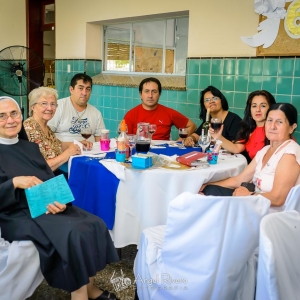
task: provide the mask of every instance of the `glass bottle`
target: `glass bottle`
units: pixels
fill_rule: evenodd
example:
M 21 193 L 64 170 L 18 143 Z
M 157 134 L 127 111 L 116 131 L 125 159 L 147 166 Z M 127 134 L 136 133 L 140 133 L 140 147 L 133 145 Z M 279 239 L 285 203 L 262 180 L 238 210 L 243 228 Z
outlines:
M 204 136 L 207 136 L 208 135 L 209 127 L 209 126 L 210 110 L 208 109 L 207 108 L 206 119 L 205 123 L 203 123 L 202 129 L 204 129 Z

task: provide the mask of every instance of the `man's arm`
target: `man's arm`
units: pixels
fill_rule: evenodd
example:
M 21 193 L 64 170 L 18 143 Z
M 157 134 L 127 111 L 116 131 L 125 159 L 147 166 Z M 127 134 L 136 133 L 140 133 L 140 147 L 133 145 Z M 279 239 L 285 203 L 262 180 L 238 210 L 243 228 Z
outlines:
M 186 127 L 188 130 L 188 136 L 195 132 L 196 128 L 196 126 L 194 122 L 189 119 L 187 124 Z

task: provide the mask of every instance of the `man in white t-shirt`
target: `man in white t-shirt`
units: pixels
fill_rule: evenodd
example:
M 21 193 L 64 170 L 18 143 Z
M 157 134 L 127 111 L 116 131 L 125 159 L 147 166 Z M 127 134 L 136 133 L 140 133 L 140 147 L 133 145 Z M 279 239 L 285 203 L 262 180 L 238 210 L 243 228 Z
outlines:
M 63 142 L 73 142 L 74 139 L 79 140 L 83 140 L 81 134 L 81 130 L 85 128 L 92 128 L 92 135 L 89 139 L 89 141 L 99 141 L 100 139 L 101 130 L 106 128 L 100 111 L 96 108 L 88 103 L 92 89 L 92 78 L 86 74 L 80 73 L 73 76 L 71 81 L 70 92 L 70 97 L 63 98 L 58 100 L 58 106 L 55 115 L 48 123 L 49 126 L 55 134 L 58 139 Z

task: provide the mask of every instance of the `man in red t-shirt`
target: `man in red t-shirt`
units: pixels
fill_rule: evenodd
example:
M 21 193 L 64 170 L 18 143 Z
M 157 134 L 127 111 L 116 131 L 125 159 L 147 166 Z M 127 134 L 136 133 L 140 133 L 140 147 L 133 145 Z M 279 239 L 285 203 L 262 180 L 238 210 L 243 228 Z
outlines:
M 137 126 L 138 122 L 146 122 L 152 124 L 156 124 L 157 128 L 152 138 L 155 140 L 169 140 L 170 136 L 171 128 L 173 125 L 178 128 L 188 128 L 188 135 L 192 134 L 196 129 L 195 124 L 189 119 L 177 111 L 162 105 L 158 103 L 161 92 L 161 84 L 158 79 L 151 77 L 143 79 L 139 86 L 139 91 L 142 103 L 127 112 L 124 118 L 127 125 L 129 134 L 136 134 Z

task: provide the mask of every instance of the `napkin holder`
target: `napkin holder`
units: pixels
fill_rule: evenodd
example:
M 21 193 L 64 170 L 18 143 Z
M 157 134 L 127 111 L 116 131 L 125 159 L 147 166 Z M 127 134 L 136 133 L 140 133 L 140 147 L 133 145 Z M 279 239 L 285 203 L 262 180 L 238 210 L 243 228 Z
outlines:
M 152 166 L 152 158 L 151 156 L 143 155 L 132 155 L 132 167 L 135 168 L 140 169 L 144 169 L 148 168 Z

